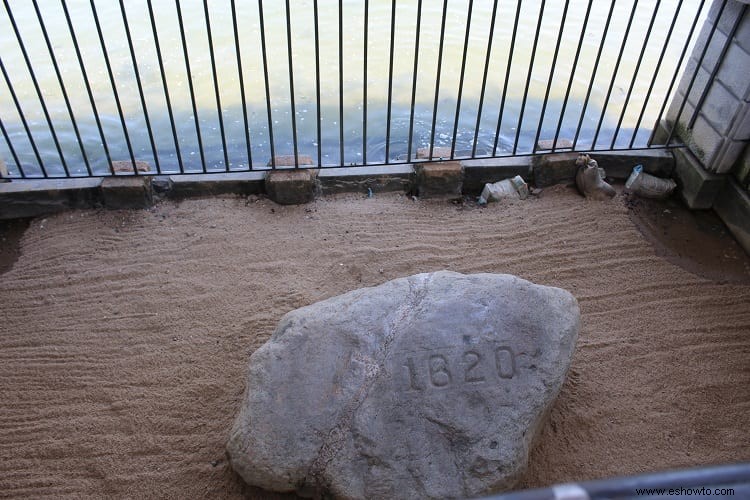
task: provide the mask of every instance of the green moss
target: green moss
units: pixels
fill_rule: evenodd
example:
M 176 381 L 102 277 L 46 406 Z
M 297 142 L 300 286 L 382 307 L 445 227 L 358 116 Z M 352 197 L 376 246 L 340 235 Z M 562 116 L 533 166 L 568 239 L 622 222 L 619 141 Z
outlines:
M 693 138 L 692 134 L 692 130 L 687 127 L 683 122 L 677 122 L 675 129 L 675 133 L 690 149 L 701 161 L 705 161 L 705 151 L 697 144 Z

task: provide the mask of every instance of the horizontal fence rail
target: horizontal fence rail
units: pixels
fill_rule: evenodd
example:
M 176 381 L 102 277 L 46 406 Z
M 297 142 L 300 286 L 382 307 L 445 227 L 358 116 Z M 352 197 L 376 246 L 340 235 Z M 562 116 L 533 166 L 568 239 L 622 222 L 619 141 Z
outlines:
M 115 174 L 198 173 L 308 167 L 332 167 L 526 155 L 552 151 L 603 151 L 676 146 L 674 127 L 660 143 L 653 138 L 682 73 L 708 7 L 705 0 L 526 1 L 470 0 L 300 0 L 241 2 L 230 0 L 4 0 L 0 20 L 0 154 L 11 178 L 102 176 Z M 696 84 L 697 66 L 686 93 Z

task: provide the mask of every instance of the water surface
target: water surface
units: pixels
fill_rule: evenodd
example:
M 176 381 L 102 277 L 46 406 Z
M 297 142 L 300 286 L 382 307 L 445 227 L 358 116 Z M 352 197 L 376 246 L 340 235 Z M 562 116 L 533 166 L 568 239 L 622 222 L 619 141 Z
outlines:
M 412 148 L 453 145 L 459 154 L 494 155 L 531 152 L 536 138 L 552 139 L 560 123 L 562 138 L 578 139 L 577 148 L 645 146 L 651 129 L 664 102 L 700 2 L 670 0 L 616 0 L 606 36 L 604 30 L 612 2 L 594 1 L 584 30 L 588 1 L 578 0 L 567 2 L 545 2 L 539 25 L 542 1 L 497 2 L 496 21 L 492 27 L 493 0 L 447 0 L 440 79 L 437 75 L 443 1 L 423 0 L 418 53 L 415 49 L 418 0 L 398 0 L 395 10 L 393 67 L 390 63 L 392 1 L 370 0 L 365 27 L 365 1 L 346 0 L 342 2 L 323 0 L 318 1 L 320 65 L 316 75 L 314 1 L 290 0 L 290 42 L 287 38 L 285 1 L 263 1 L 270 119 L 269 130 L 258 2 L 236 2 L 238 58 L 230 0 L 211 0 L 207 2 L 217 76 L 214 83 L 203 1 L 179 1 L 190 71 L 188 79 L 176 2 L 165 0 L 151 2 L 172 114 L 171 121 L 147 1 L 129 0 L 123 6 L 113 0 L 94 0 L 103 36 L 102 48 L 89 0 L 66 0 L 93 99 L 92 105 L 61 1 L 39 0 L 38 4 L 82 140 L 79 144 L 32 1 L 10 0 L 10 6 L 67 165 L 73 176 L 87 173 L 82 148 L 95 174 L 108 171 L 100 124 L 112 160 L 130 159 L 129 141 L 135 158 L 158 164 L 162 171 L 217 169 L 263 168 L 271 157 L 270 129 L 276 155 L 293 153 L 292 115 L 295 119 L 299 152 L 325 165 L 375 163 L 404 159 L 409 150 L 409 130 L 413 130 Z M 0 11 L 0 54 L 46 169 L 51 176 L 63 173 L 63 166 L 8 14 Z M 27 175 L 42 174 L 6 81 L 0 83 L 0 115 L 15 152 Z M 9 144 L 1 139 L 0 153 L 14 173 L 18 172 Z M 289 42 L 293 59 L 294 109 L 290 98 Z M 470 25 L 462 87 L 460 76 L 468 21 Z M 486 62 L 488 76 L 480 115 L 479 105 Z M 127 17 L 134 53 L 129 48 L 123 17 Z M 107 70 L 105 51 L 113 74 L 114 90 Z M 217 91 L 225 133 L 222 141 Z M 516 8 L 519 21 L 512 53 Z M 539 38 L 535 52 L 532 44 L 538 26 Z M 459 90 L 463 96 L 455 125 Z M 582 44 L 577 64 L 573 65 L 580 39 Z M 135 71 L 136 66 L 143 95 L 142 103 Z M 669 40 L 667 35 L 675 15 L 676 22 Z M 339 53 L 339 17 L 343 43 Z M 393 75 L 389 109 L 389 73 Z M 494 39 L 487 58 L 489 33 Z M 320 106 L 316 106 L 319 74 Z M 320 111 L 320 142 L 316 122 Z M 94 120 L 94 105 L 101 120 Z M 240 92 L 240 74 L 245 92 Z

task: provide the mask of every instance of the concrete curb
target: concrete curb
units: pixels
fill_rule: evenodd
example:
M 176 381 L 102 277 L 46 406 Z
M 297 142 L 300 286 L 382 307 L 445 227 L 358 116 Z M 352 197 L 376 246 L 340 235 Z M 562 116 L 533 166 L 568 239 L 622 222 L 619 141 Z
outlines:
M 53 213 L 76 208 L 89 208 L 101 206 L 101 190 L 102 178 L 82 178 L 78 179 L 50 179 L 16 180 L 12 182 L 0 183 L 0 219 L 7 219 L 31 217 Z
M 750 194 L 745 190 L 733 179 L 729 178 L 714 201 L 713 208 L 746 252 L 750 255 Z
M 181 199 L 231 194 L 245 195 L 270 193 L 266 179 L 271 169 L 262 169 L 248 172 L 141 176 L 122 176 L 97 178 L 41 179 L 15 179 L 11 182 L 0 183 L 0 219 L 31 217 L 77 208 L 145 208 L 158 199 Z M 559 154 L 428 163 L 396 164 L 391 165 L 310 169 L 277 169 L 272 172 L 286 173 L 310 171 L 314 184 L 313 194 L 322 195 L 349 192 L 417 192 L 420 186 L 418 171 L 449 171 L 450 185 L 443 186 L 453 195 L 478 196 L 484 184 L 520 175 L 529 183 L 548 185 L 561 182 L 573 182 L 575 171 L 565 162 L 554 173 L 543 165 L 573 158 L 578 154 Z M 635 164 L 642 163 L 647 171 L 662 176 L 674 169 L 674 158 L 669 151 L 624 152 L 595 153 L 595 157 L 613 178 L 625 179 Z M 299 202 L 309 201 L 311 197 L 306 196 L 290 201 Z

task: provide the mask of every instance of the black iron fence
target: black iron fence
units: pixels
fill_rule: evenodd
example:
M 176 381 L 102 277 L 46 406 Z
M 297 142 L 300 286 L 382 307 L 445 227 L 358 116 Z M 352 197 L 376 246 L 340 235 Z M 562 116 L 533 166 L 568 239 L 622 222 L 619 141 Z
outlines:
M 300 0 L 241 2 L 230 0 L 78 0 L 4 0 L 0 20 L 0 153 L 12 178 L 112 175 L 125 162 L 124 174 L 227 172 L 274 168 L 329 167 L 525 155 L 548 151 L 588 151 L 672 147 L 674 129 L 663 144 L 654 144 L 655 127 L 663 117 L 707 7 L 704 0 L 570 0 L 565 2 L 476 0 Z

